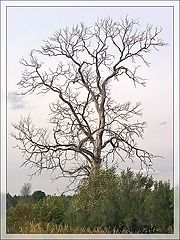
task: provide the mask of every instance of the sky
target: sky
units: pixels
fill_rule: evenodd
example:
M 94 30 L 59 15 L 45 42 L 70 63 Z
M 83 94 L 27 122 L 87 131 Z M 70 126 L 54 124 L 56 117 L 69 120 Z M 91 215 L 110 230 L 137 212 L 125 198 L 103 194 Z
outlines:
M 26 96 L 17 96 L 15 92 L 19 91 L 16 83 L 20 81 L 23 68 L 19 63 L 20 58 L 27 56 L 31 49 L 39 49 L 45 40 L 53 35 L 56 30 L 82 22 L 90 26 L 99 18 L 110 17 L 115 20 L 128 16 L 139 20 L 142 25 L 151 24 L 156 27 L 162 27 L 163 30 L 160 36 L 168 45 L 153 53 L 146 58 L 151 62 L 150 68 L 143 65 L 141 69 L 142 76 L 148 79 L 146 88 L 140 86 L 135 88 L 131 81 L 119 81 L 112 85 L 112 94 L 116 100 L 120 102 L 131 101 L 132 103 L 141 102 L 143 110 L 143 120 L 147 121 L 147 126 L 142 144 L 149 151 L 155 154 L 163 156 L 163 158 L 157 158 L 154 162 L 153 166 L 155 170 L 153 177 L 157 179 L 168 180 L 173 184 L 173 9 L 170 7 L 18 7 L 8 7 L 7 12 L 7 100 L 7 165 L 7 192 L 13 195 L 19 193 L 24 183 L 30 181 L 32 185 L 32 192 L 36 190 L 41 190 L 48 194 L 58 194 L 62 192 L 67 183 L 67 180 L 59 180 L 52 182 L 47 171 L 40 176 L 34 176 L 31 181 L 29 176 L 31 169 L 19 167 L 23 161 L 22 154 L 15 148 L 16 142 L 10 134 L 13 130 L 11 123 L 18 123 L 21 116 L 26 116 L 30 113 L 33 120 L 38 127 L 48 123 L 49 111 L 48 105 L 52 100 L 47 96 L 40 96 L 36 95 Z M 121 165 L 121 170 L 129 166 L 136 171 L 140 168 L 138 163 L 133 164 L 129 161 Z

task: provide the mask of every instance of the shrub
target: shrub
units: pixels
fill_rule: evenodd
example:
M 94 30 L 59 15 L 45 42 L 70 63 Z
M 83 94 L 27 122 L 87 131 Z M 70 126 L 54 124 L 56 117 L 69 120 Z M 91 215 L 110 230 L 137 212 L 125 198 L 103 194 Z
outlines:
M 11 233 L 18 232 L 20 232 L 21 227 L 28 223 L 38 224 L 41 223 L 41 225 L 45 226 L 49 223 L 59 224 L 64 223 L 64 214 L 66 210 L 68 207 L 69 197 L 62 196 L 58 197 L 52 197 L 50 196 L 46 197 L 37 203 L 31 202 L 20 202 L 15 206 L 17 207 L 11 207 L 7 212 L 7 231 Z
M 33 221 L 36 217 L 36 213 L 34 211 L 34 204 L 25 202 L 20 202 L 15 206 L 17 207 L 11 207 L 9 210 L 8 208 L 6 221 L 7 227 L 7 232 L 10 233 L 20 232 L 20 228 L 27 222 Z
M 32 196 L 31 196 L 33 201 L 35 202 L 39 202 L 40 201 L 46 196 L 45 193 L 39 190 L 34 192 L 33 192 Z
M 152 177 L 135 174 L 129 169 L 122 172 L 121 176 L 116 176 L 114 169 L 106 171 L 102 170 L 82 180 L 74 197 L 62 196 L 47 196 L 37 202 L 20 202 L 14 207 L 10 207 L 7 211 L 7 232 L 12 233 L 98 233 L 173 233 L 173 190 L 168 182 L 155 182 Z M 9 196 L 8 200 L 12 198 Z
M 68 223 L 72 226 L 91 227 L 115 227 L 117 224 L 117 217 L 118 211 L 117 212 L 118 199 L 119 178 L 115 173 L 113 169 L 107 171 L 101 170 L 87 178 L 83 180 L 79 188 L 77 195 L 75 195 L 70 203 L 69 209 L 66 214 L 66 219 Z

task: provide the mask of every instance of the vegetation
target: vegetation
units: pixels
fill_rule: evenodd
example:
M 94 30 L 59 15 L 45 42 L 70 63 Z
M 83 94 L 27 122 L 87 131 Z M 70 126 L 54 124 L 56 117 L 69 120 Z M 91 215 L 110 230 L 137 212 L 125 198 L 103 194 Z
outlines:
M 18 85 L 22 95 L 38 93 L 43 94 L 52 94 L 56 100 L 50 104 L 50 116 L 48 128 L 36 127 L 30 117 L 22 118 L 17 124 L 13 124 L 14 128 L 12 135 L 17 142 L 18 149 L 22 152 L 24 161 L 22 166 L 27 166 L 34 170 L 32 174 L 40 174 L 45 170 L 52 171 L 54 178 L 71 177 L 73 184 L 80 183 L 74 196 L 47 196 L 40 190 L 30 195 L 31 185 L 26 183 L 22 188 L 20 197 L 7 196 L 7 233 L 170 233 L 173 229 L 173 190 L 168 182 L 156 182 L 151 177 L 140 174 L 134 174 L 129 168 L 118 176 L 112 167 L 127 159 L 139 161 L 142 167 L 150 168 L 152 164 L 152 159 L 157 156 L 140 147 L 137 139 L 143 138 L 146 122 L 142 121 L 140 103 L 133 104 L 129 102 L 119 103 L 113 97 L 111 91 L 112 86 L 118 80 L 132 81 L 135 86 L 145 86 L 145 79 L 139 76 L 138 69 L 141 64 L 150 66 L 146 58 L 148 54 L 166 45 L 160 37 L 161 30 L 148 25 L 143 29 L 137 20 L 126 18 L 118 21 L 108 18 L 97 20 L 92 27 L 86 26 L 82 23 L 78 25 L 61 29 L 48 39 L 40 49 L 33 49 L 29 55 L 29 59 L 24 58 L 20 61 L 24 68 L 21 79 Z
M 22 197 L 13 196 L 7 195 L 7 233 L 100 233 L 173 233 L 173 188 L 171 188 L 169 182 L 156 181 L 150 176 L 145 176 L 141 174 L 135 174 L 129 169 L 122 171 L 120 176 L 116 175 L 114 168 L 110 170 L 100 170 L 94 175 L 83 179 L 79 185 L 78 190 L 74 196 L 47 196 L 41 191 L 36 191 L 29 197 L 28 201 Z
M 37 191 L 36 191 L 32 194 L 32 198 L 35 202 L 39 202 L 41 200 L 46 196 L 45 193 L 39 190 Z

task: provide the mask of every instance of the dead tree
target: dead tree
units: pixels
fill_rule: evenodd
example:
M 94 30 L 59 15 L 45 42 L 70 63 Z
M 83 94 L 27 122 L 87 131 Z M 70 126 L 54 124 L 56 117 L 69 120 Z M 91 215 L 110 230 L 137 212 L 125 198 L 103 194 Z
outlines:
M 20 191 L 20 195 L 23 197 L 25 197 L 30 196 L 31 190 L 31 184 L 29 183 L 24 183 L 24 184 L 21 189 Z
M 31 165 L 36 168 L 35 173 L 41 173 L 45 168 L 54 171 L 59 169 L 59 177 L 65 177 L 69 176 L 76 177 L 90 174 L 107 165 L 108 161 L 125 161 L 127 158 L 132 160 L 139 159 L 142 166 L 148 167 L 152 165 L 152 158 L 155 156 L 137 145 L 137 139 L 142 138 L 146 123 L 136 119 L 141 115 L 140 103 L 133 105 L 129 102 L 125 103 L 116 103 L 111 96 L 111 85 L 123 76 L 129 79 L 135 86 L 140 85 L 145 86 L 145 80 L 137 74 L 138 64 L 143 63 L 149 66 L 149 64 L 145 57 L 146 54 L 163 46 L 166 45 L 159 37 L 161 30 L 148 25 L 143 31 L 136 20 L 126 18 L 117 22 L 109 18 L 97 20 L 93 27 L 87 27 L 82 23 L 71 28 L 67 27 L 58 31 L 44 43 L 40 50 L 32 50 L 30 54 L 30 59 L 22 59 L 21 62 L 25 67 L 21 80 L 18 84 L 22 90 L 21 94 L 31 94 L 35 92 L 45 94 L 52 91 L 58 100 L 50 105 L 51 117 L 50 122 L 53 126 L 51 131 L 34 126 L 30 117 L 26 118 L 22 118 L 18 124 L 14 124 L 15 132 L 13 135 L 18 142 L 18 146 L 24 155 L 24 165 Z M 57 64 L 55 69 L 55 61 Z

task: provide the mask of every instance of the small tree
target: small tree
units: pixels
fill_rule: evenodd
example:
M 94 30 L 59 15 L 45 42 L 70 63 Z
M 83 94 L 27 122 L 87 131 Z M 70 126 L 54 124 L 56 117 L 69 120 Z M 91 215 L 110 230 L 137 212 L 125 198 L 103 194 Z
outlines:
M 17 195 L 11 196 L 8 192 L 6 195 L 6 208 L 9 209 L 11 207 L 15 207 L 18 202 L 19 202 L 20 198 L 20 196 L 15 196 Z
M 119 210 L 121 213 L 124 223 L 126 229 L 134 233 L 141 232 L 148 229 L 149 231 L 150 222 L 151 224 L 149 217 L 148 212 L 149 214 L 149 208 L 145 203 L 146 199 L 152 194 L 152 190 L 154 183 L 154 179 L 150 176 L 145 176 L 141 173 L 136 174 L 129 168 L 128 167 L 126 171 L 122 171 L 119 180 L 120 184 L 119 185 Z
M 22 58 L 21 63 L 25 68 L 20 82 L 18 83 L 19 87 L 23 89 L 22 94 L 31 94 L 35 92 L 46 94 L 51 91 L 58 100 L 50 105 L 51 117 L 50 121 L 53 127 L 51 133 L 47 129 L 37 128 L 34 126 L 30 117 L 21 119 L 20 123 L 13 126 L 18 132 L 13 135 L 19 143 L 19 147 L 25 156 L 24 166 L 31 165 L 36 168 L 36 172 L 40 173 L 45 169 L 53 170 L 58 169 L 59 171 L 57 178 L 70 176 L 75 178 L 89 175 L 108 165 L 111 160 L 119 162 L 127 159 L 139 159 L 142 166 L 150 167 L 152 164 L 152 159 L 154 155 L 137 145 L 137 138 L 142 138 L 146 123 L 138 119 L 141 114 L 140 103 L 136 103 L 133 107 L 130 102 L 124 103 L 116 103 L 111 94 L 111 85 L 123 76 L 127 82 L 128 78 L 136 86 L 140 85 L 145 87 L 145 80 L 137 74 L 139 64 L 143 63 L 148 66 L 150 66 L 144 55 L 165 45 L 165 44 L 159 37 L 162 29 L 154 28 L 148 24 L 146 28 L 141 29 L 137 20 L 125 18 L 119 21 L 114 21 L 110 18 L 97 20 L 93 27 L 86 26 L 82 23 L 71 28 L 60 29 L 50 38 L 45 43 L 40 50 L 33 50 L 31 51 L 29 60 Z M 45 70 L 47 67 L 49 71 Z
M 174 189 L 170 187 L 170 183 L 169 181 L 167 182 L 159 181 L 154 183 L 154 190 L 151 195 L 147 198 L 146 203 L 147 211 L 150 217 L 151 222 L 155 225 L 158 233 L 169 233 L 169 231 L 173 232 L 174 226 Z
M 34 192 L 33 191 L 32 198 L 35 202 L 38 202 L 43 199 L 46 195 L 45 193 L 39 190 Z
M 81 184 L 79 186 L 77 194 L 73 197 L 68 209 L 66 213 L 66 217 L 67 223 L 73 226 L 92 227 L 110 227 L 114 228 L 120 223 L 120 219 L 118 219 L 118 212 L 119 190 L 119 178 L 115 173 L 115 169 L 104 171 L 106 170 L 100 170 L 94 174 L 82 180 Z
M 24 184 L 21 189 L 20 191 L 20 195 L 23 197 L 27 197 L 30 196 L 31 190 L 31 184 L 29 183 L 24 183 Z

